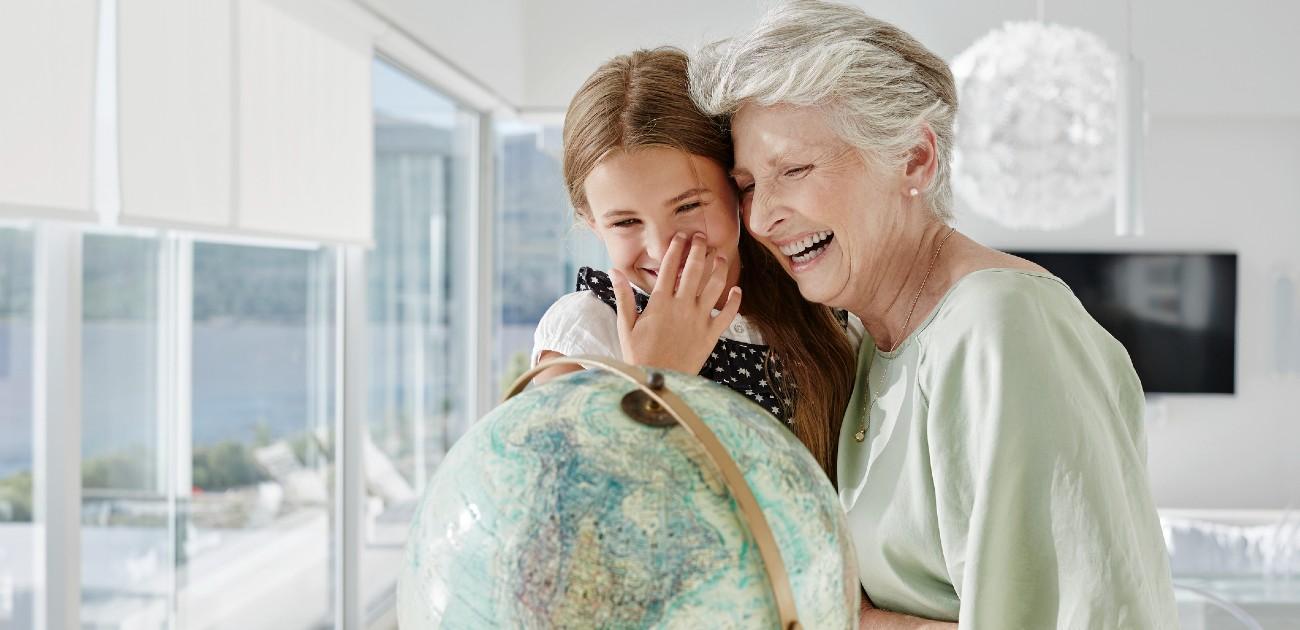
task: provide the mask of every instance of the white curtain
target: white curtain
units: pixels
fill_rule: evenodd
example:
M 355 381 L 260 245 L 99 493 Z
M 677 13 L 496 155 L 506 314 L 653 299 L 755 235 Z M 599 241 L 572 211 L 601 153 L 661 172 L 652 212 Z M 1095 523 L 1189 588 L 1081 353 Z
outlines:
M 237 224 L 244 230 L 309 237 L 329 241 L 369 243 L 372 235 L 373 171 L 372 109 L 370 71 L 373 56 L 370 37 L 361 27 L 349 27 L 345 17 L 319 10 L 306 11 L 318 3 L 270 3 L 263 0 L 242 0 L 238 14 L 238 172 Z
M 118 3 L 118 137 L 123 221 L 193 228 L 212 227 L 227 228 L 233 225 L 233 71 L 233 0 L 129 0 Z
M 369 244 L 371 240 L 373 159 L 370 72 L 374 26 L 347 3 L 333 0 L 132 0 L 119 4 L 119 134 L 123 222 L 200 229 L 327 242 Z
M 92 163 L 97 7 L 96 0 L 45 0 L 0 3 L 0 190 L 0 213 L 8 216 L 92 218 Z

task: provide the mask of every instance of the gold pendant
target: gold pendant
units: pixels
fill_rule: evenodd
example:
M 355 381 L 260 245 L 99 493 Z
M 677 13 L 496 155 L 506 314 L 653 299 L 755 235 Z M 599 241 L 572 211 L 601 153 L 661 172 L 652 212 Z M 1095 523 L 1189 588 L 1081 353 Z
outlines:
M 861 427 L 854 435 L 856 441 L 860 443 L 864 441 L 866 432 L 865 427 Z

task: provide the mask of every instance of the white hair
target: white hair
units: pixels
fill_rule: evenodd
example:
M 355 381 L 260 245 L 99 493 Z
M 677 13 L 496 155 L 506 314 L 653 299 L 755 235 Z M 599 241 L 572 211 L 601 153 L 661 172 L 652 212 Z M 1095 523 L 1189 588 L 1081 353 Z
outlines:
M 896 26 L 868 16 L 858 8 L 819 0 L 792 0 L 769 10 L 750 33 L 706 46 L 691 58 L 689 68 L 691 94 L 698 107 L 710 116 L 731 115 L 748 103 L 764 106 L 784 104 L 825 108 L 832 128 L 846 142 L 858 148 L 868 160 L 888 168 L 901 167 L 923 139 L 922 128 L 928 126 L 935 136 L 937 169 L 922 194 L 934 215 L 945 222 L 951 219 L 950 165 L 957 100 L 953 77 L 945 62 Z

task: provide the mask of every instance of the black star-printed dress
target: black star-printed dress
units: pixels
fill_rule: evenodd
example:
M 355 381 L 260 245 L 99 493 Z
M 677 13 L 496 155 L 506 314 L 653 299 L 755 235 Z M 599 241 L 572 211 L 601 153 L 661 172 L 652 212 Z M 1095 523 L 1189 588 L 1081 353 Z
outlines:
M 761 344 L 748 343 L 724 337 L 719 339 L 699 374 L 734 390 L 750 399 L 787 424 L 793 421 L 793 384 L 786 382 L 778 358 L 770 357 L 769 347 Z M 586 267 L 579 269 L 576 285 L 576 291 L 589 291 L 611 309 L 616 309 L 616 301 L 609 276 L 604 272 Z M 644 310 L 650 297 L 636 290 L 635 299 L 638 313 Z

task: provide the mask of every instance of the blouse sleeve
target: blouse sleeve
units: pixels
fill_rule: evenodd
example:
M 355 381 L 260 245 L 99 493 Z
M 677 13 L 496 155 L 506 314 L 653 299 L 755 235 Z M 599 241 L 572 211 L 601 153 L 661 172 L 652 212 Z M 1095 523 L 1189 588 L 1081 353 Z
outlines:
M 1041 279 L 1035 287 L 988 298 L 963 310 L 971 324 L 957 327 L 959 333 L 927 344 L 937 356 L 921 378 L 929 406 L 927 427 L 938 522 L 946 568 L 960 601 L 959 624 L 964 629 L 1045 628 L 1175 628 L 1177 620 L 1166 552 L 1145 468 L 1142 390 L 1124 348 L 1094 322 L 1064 286 Z
M 552 351 L 566 356 L 591 355 L 618 358 L 622 355 L 617 330 L 616 312 L 589 291 L 579 291 L 562 296 L 548 309 L 539 322 L 535 331 L 530 364 L 536 366 L 543 351 Z

